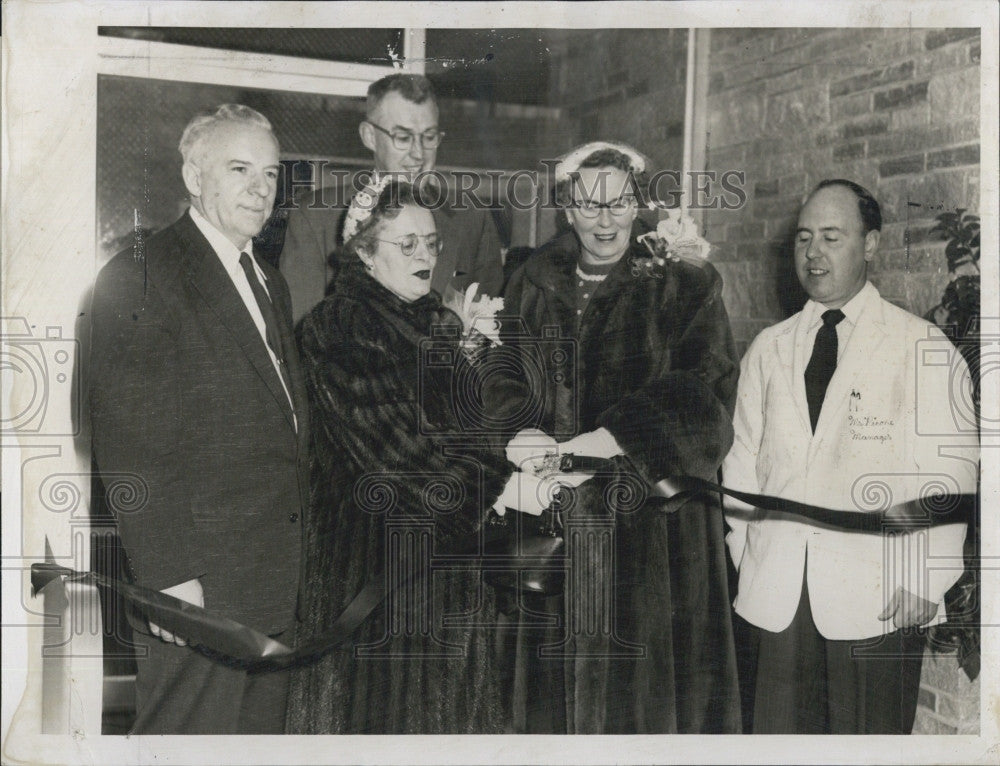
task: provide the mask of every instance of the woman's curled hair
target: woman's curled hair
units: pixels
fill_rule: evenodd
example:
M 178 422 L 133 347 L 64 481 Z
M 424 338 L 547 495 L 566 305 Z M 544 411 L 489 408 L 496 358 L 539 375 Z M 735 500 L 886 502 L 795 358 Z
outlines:
M 647 207 L 650 201 L 649 178 L 645 169 L 637 170 L 633 165 L 631 158 L 626 154 L 616 149 L 609 147 L 598 149 L 588 155 L 580 162 L 578 169 L 589 168 L 609 168 L 621 170 L 630 176 L 633 189 L 640 207 Z M 554 189 L 554 199 L 557 206 L 568 207 L 574 203 L 573 186 L 577 177 L 575 171 L 569 178 L 565 178 L 557 182 Z
M 383 222 L 395 219 L 406 205 L 413 205 L 427 207 L 418 191 L 409 182 L 400 180 L 390 180 L 385 184 L 372 204 L 366 207 L 367 217 L 358 223 L 356 233 L 340 248 L 343 257 L 357 258 L 359 250 L 372 253 L 376 248 L 377 236 Z M 362 191 L 356 196 L 347 212 L 347 216 L 352 215 L 359 195 L 366 192 Z

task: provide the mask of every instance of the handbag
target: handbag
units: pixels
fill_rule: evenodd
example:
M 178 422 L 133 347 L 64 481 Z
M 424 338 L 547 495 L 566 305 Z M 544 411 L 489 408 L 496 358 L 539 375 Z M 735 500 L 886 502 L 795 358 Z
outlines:
M 486 522 L 486 541 L 482 565 L 483 575 L 487 583 L 498 589 L 549 596 L 562 594 L 567 564 L 561 511 L 557 500 L 538 517 L 510 510 L 502 516 L 491 510 Z
M 491 510 L 486 522 L 486 543 L 482 566 L 486 583 L 503 590 L 546 596 L 560 595 L 563 591 L 569 562 L 564 534 L 564 513 L 572 504 L 570 496 L 571 489 L 561 488 L 555 493 L 554 502 L 537 517 L 510 509 L 502 516 Z M 631 469 L 626 460 L 612 460 L 567 454 L 559 456 L 554 470 L 558 473 L 590 473 L 608 477 L 617 477 Z

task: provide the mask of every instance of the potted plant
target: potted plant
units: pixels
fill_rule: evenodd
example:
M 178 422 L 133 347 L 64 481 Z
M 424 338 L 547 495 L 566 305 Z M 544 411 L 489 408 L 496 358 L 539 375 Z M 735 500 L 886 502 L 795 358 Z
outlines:
M 947 241 L 945 254 L 951 279 L 944 292 L 941 302 L 926 314 L 925 318 L 938 326 L 948 335 L 968 364 L 972 380 L 974 409 L 978 421 L 980 398 L 980 351 L 979 346 L 980 324 L 980 218 L 960 208 L 937 216 L 937 225 L 930 231 Z M 978 514 L 967 535 L 964 552 L 965 571 L 945 597 L 948 621 L 931 629 L 928 643 L 934 652 L 957 651 L 959 664 L 971 681 L 977 677 L 980 669 L 980 618 L 979 519 Z

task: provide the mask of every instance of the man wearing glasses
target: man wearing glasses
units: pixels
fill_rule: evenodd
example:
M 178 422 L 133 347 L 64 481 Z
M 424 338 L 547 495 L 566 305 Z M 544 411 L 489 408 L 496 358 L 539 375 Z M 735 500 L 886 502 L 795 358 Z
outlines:
M 362 143 L 373 153 L 375 172 L 403 174 L 407 180 L 433 182 L 434 176 L 419 176 L 434 169 L 437 151 L 444 134 L 438 127 L 439 111 L 431 84 L 423 75 L 393 74 L 372 83 L 367 92 L 366 119 L 358 126 Z M 432 277 L 431 287 L 441 294 L 449 284 L 461 292 L 472 282 L 479 282 L 480 292 L 496 297 L 502 286 L 502 258 L 499 234 L 487 211 L 470 207 L 462 209 L 445 201 L 433 211 L 442 246 Z M 324 208 L 301 201 L 290 210 L 279 267 L 288 282 L 292 297 L 293 321 L 297 322 L 323 299 L 335 267 L 328 258 L 341 243 L 343 208 Z M 443 191 L 429 194 L 431 199 L 442 199 L 447 195 Z

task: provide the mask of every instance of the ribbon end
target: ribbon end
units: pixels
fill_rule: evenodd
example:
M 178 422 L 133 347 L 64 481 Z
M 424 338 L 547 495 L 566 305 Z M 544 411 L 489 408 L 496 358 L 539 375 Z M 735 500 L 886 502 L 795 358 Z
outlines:
M 261 657 L 266 658 L 276 658 L 292 654 L 293 650 L 286 645 L 274 639 L 269 638 L 265 644 L 261 651 Z
M 57 564 L 48 539 L 46 535 L 44 542 L 45 552 L 45 562 L 31 564 L 31 589 L 32 597 L 36 597 L 38 593 L 48 585 L 51 581 L 60 577 L 73 574 L 73 570 Z

